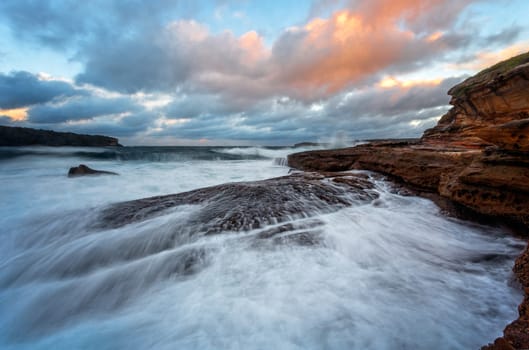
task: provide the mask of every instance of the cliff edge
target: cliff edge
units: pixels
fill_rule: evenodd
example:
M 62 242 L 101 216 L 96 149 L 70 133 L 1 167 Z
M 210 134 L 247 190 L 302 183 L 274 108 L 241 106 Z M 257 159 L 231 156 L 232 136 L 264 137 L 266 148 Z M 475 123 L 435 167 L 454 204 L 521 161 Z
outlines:
M 32 145 L 53 146 L 66 146 L 89 147 L 121 146 L 116 138 L 98 135 L 88 135 L 65 132 L 57 132 L 53 131 L 19 127 L 0 126 L 0 146 L 28 146 Z
M 434 128 L 425 131 L 421 139 L 414 141 L 377 141 L 351 148 L 297 153 L 289 156 L 287 164 L 297 169 L 315 171 L 342 171 L 354 169 L 363 169 L 383 173 L 423 193 L 432 193 L 462 209 L 510 224 L 525 236 L 529 233 L 529 52 L 496 64 L 448 90 L 453 107 L 442 117 Z M 525 292 L 524 302 L 519 306 L 519 318 L 505 328 L 503 337 L 484 349 L 520 349 L 529 348 L 529 252 L 527 248 L 515 263 L 514 271 Z

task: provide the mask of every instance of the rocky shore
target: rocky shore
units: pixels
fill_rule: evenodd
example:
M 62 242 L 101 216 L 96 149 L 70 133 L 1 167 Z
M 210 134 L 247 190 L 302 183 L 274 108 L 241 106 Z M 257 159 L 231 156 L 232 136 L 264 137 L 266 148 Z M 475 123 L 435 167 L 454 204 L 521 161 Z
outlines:
M 450 204 L 452 211 L 465 211 L 478 217 L 509 225 L 519 234 L 526 237 L 529 232 L 529 52 L 494 65 L 450 89 L 452 109 L 442 117 L 434 128 L 425 131 L 421 139 L 398 141 L 377 141 L 351 148 L 297 153 L 289 156 L 288 163 L 291 167 L 307 171 L 331 172 L 361 169 L 382 173 L 426 196 L 434 196 Z M 519 307 L 519 318 L 505 328 L 503 337 L 483 349 L 529 349 L 529 250 L 527 250 L 517 259 L 513 270 L 525 293 L 525 299 Z
M 46 146 L 62 146 L 91 147 L 121 146 L 116 138 L 98 135 L 88 135 L 37 129 L 17 127 L 0 126 L 0 146 L 31 146 L 35 145 Z

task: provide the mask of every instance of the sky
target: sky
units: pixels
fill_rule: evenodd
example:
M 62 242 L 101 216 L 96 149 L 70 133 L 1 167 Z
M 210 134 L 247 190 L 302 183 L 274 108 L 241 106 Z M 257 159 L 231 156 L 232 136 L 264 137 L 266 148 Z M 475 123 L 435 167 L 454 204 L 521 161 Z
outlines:
M 90 0 L 1 0 L 0 5 L 0 124 L 113 136 L 126 145 L 289 145 L 297 142 L 386 138 L 418 137 L 450 108 L 447 89 L 491 64 L 529 50 L 529 0 L 282 0 L 278 1 L 224 0 Z

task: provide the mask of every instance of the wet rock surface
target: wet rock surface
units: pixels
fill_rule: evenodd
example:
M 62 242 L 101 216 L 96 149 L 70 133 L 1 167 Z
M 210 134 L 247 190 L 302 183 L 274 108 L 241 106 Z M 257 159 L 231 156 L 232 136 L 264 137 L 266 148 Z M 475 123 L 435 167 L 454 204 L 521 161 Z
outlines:
M 360 169 L 375 171 L 386 175 L 416 190 L 420 194 L 440 198 L 452 203 L 446 206 L 457 211 L 461 209 L 486 217 L 490 221 L 507 223 L 523 236 L 527 236 L 529 231 L 529 52 L 495 65 L 458 85 L 450 90 L 452 109 L 440 119 L 436 127 L 426 131 L 420 140 L 390 141 L 377 141 L 347 149 L 302 152 L 288 156 L 288 165 L 301 170 L 327 172 Z M 486 349 L 520 349 L 529 348 L 529 319 L 527 315 L 529 286 L 529 254 L 527 250 L 517 261 L 514 270 L 525 291 L 526 296 L 520 307 L 520 318 L 506 328 L 504 337 L 489 345 Z
M 200 205 L 201 209 L 195 213 L 191 221 L 197 232 L 205 234 L 213 234 L 225 231 L 241 231 L 254 229 L 291 220 L 298 217 L 309 217 L 317 213 L 332 212 L 359 202 L 377 199 L 377 193 L 371 190 L 373 186 L 363 175 L 339 174 L 329 178 L 319 174 L 293 174 L 285 177 L 253 182 L 231 183 L 196 190 L 188 192 L 148 198 L 115 204 L 104 210 L 98 222 L 101 228 L 114 228 L 151 218 L 182 205 Z

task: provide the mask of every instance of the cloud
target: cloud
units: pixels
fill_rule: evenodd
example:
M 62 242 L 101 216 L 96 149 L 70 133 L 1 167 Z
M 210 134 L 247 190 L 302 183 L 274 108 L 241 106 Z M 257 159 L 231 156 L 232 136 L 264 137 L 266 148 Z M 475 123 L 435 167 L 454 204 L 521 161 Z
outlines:
M 152 126 L 155 120 L 155 115 L 148 112 L 138 112 L 119 119 L 109 118 L 99 118 L 83 123 L 77 123 L 73 124 L 69 123 L 57 124 L 53 129 L 86 134 L 91 134 L 110 135 L 114 137 L 131 137 L 140 133 L 144 133 L 148 128 Z
M 46 80 L 36 75 L 23 71 L 19 71 L 6 74 L 0 72 L 0 109 L 15 109 L 48 102 L 60 97 L 71 96 L 75 94 L 81 94 L 82 92 L 75 89 L 67 82 L 52 80 Z
M 177 0 L 115 2 L 106 0 L 49 2 L 7 0 L 0 3 L 0 18 L 6 20 L 17 38 L 73 55 L 71 59 L 83 65 L 74 82 L 52 80 L 25 72 L 0 74 L 0 114 L 19 124 L 53 126 L 58 129 L 82 132 L 94 132 L 154 141 L 166 138 L 224 140 L 256 140 L 260 142 L 282 143 L 310 140 L 333 135 L 338 129 L 355 138 L 377 137 L 419 136 L 423 128 L 431 126 L 447 108 L 448 97 L 445 92 L 461 78 L 441 79 L 446 71 L 430 76 L 423 74 L 431 66 L 445 67 L 447 62 L 460 61 L 454 69 L 477 69 L 462 59 L 478 59 L 479 67 L 522 48 L 500 51 L 519 37 L 522 27 L 509 26 L 487 35 L 465 10 L 478 0 L 315 0 L 310 10 L 311 16 L 304 24 L 284 29 L 277 38 L 265 40 L 261 33 L 251 30 L 241 35 L 208 27 L 193 18 L 194 11 L 203 3 Z M 497 49 L 495 55 L 486 52 Z
M 449 101 L 447 90 L 464 79 L 464 77 L 454 77 L 442 80 L 436 84 L 430 82 L 426 84 L 416 83 L 408 87 L 403 87 L 398 85 L 388 88 L 374 88 L 365 90 L 356 94 L 348 95 L 338 99 L 334 99 L 330 107 L 330 113 L 337 115 L 348 115 L 352 117 L 371 116 L 369 117 L 384 116 L 389 116 L 399 114 L 406 112 L 417 112 L 424 109 L 433 108 L 440 106 L 447 106 Z
M 265 99 L 247 109 L 230 110 L 221 99 L 199 98 L 195 100 L 187 98 L 166 107 L 166 117 L 172 117 L 161 124 L 149 137 L 171 137 L 185 139 L 214 139 L 253 140 L 269 144 L 285 144 L 332 137 L 337 130 L 341 130 L 351 138 L 400 137 L 419 137 L 423 129 L 434 125 L 439 117 L 447 111 L 449 97 L 446 93 L 447 89 L 465 78 L 455 77 L 439 81 L 413 81 L 409 82 L 403 81 L 396 85 L 384 88 L 377 85 L 367 88 L 353 90 L 336 95 L 329 99 L 308 105 L 300 101 L 286 97 Z M 209 101 L 204 106 L 199 101 Z
M 76 77 L 76 83 L 87 83 L 124 93 L 183 91 L 187 93 L 218 94 L 238 105 L 248 107 L 261 100 L 277 96 L 289 96 L 309 103 L 326 98 L 355 86 L 371 83 L 383 74 L 400 74 L 424 67 L 433 61 L 442 60 L 444 53 L 469 44 L 470 35 L 464 35 L 454 29 L 459 15 L 469 4 L 478 0 L 427 0 L 419 2 L 411 0 L 336 1 L 320 1 L 314 3 L 311 12 L 332 10 L 339 6 L 347 6 L 341 10 L 333 12 L 328 18 L 312 18 L 304 26 L 288 28 L 268 48 L 260 34 L 252 30 L 238 37 L 229 31 L 211 33 L 205 25 L 176 15 L 185 2 L 153 1 L 148 4 L 132 1 L 117 7 L 116 3 L 108 1 L 97 1 L 77 6 L 69 2 L 62 7 L 41 3 L 8 1 L 3 5 L 7 17 L 22 36 L 30 36 L 27 27 L 38 33 L 49 33 L 56 40 L 66 43 L 75 43 L 77 52 L 74 59 L 83 63 L 85 70 Z M 27 12 L 39 10 L 44 16 L 31 24 Z M 517 31 L 513 29 L 490 40 L 506 40 L 516 35 Z M 140 16 L 148 10 L 153 16 Z M 46 43 L 45 39 L 37 36 L 36 40 Z M 95 16 L 84 16 L 91 12 Z
M 461 62 L 449 65 L 453 69 L 466 69 L 475 71 L 479 71 L 493 65 L 494 64 L 520 54 L 527 52 L 527 48 L 529 47 L 529 41 L 522 41 L 494 51 L 480 51 L 468 56 Z
M 27 117 L 27 113 L 28 107 L 23 107 L 25 108 L 5 109 L 0 109 L 0 115 L 2 115 L 9 118 L 14 121 L 21 121 L 26 119 Z
M 368 1 L 356 0 L 352 0 L 349 5 L 364 18 L 368 18 L 375 25 L 380 25 L 384 26 L 388 23 L 397 23 L 401 26 L 417 34 L 424 33 L 429 33 L 450 28 L 458 18 L 462 10 L 470 4 L 480 0 L 424 0 L 420 1 L 412 0 L 374 0 Z
M 137 112 L 141 108 L 127 97 L 117 98 L 105 98 L 93 95 L 84 97 L 82 96 L 74 97 L 60 103 L 39 105 L 29 109 L 27 118 L 30 123 L 60 123 L 70 121 L 92 119 L 101 116 L 118 114 L 128 112 Z
M 85 69 L 76 79 L 78 83 L 88 83 L 127 93 L 184 91 L 188 93 L 201 93 L 218 94 L 235 103 L 248 106 L 260 100 L 276 96 L 288 96 L 308 102 L 328 97 L 357 85 L 368 84 L 384 73 L 400 74 L 424 67 L 433 61 L 442 60 L 444 53 L 469 44 L 470 37 L 454 31 L 452 27 L 458 15 L 471 1 L 430 1 L 418 2 L 409 0 L 389 1 L 376 0 L 368 2 L 349 2 L 349 8 L 334 12 L 328 19 L 316 18 L 301 27 L 287 28 L 271 47 L 267 47 L 258 32 L 251 31 L 237 37 L 231 32 L 210 33 L 207 27 L 193 20 L 177 20 L 164 25 L 150 26 L 143 31 L 110 43 L 104 40 L 94 41 L 81 48 L 78 59 L 84 63 Z M 501 38 L 516 35 L 514 30 Z
M 471 1 L 413 1 L 409 0 L 387 1 L 376 0 L 351 2 L 351 8 L 335 12 L 329 19 L 315 18 L 301 28 L 292 28 L 277 40 L 273 49 L 273 57 L 279 72 L 279 79 L 299 93 L 301 98 L 309 99 L 320 98 L 334 94 L 356 84 L 364 83 L 383 72 L 403 73 L 423 67 L 433 61 L 442 59 L 444 53 L 467 43 L 460 39 L 467 38 L 458 34 L 459 40 L 453 40 L 451 26 L 459 13 Z
M 99 40 L 106 39 L 110 43 L 119 38 L 124 38 L 157 26 L 169 15 L 191 16 L 201 4 L 193 2 L 178 0 L 154 0 L 146 2 L 139 0 L 119 1 L 100 0 L 84 1 L 80 2 L 75 0 L 51 1 L 16 0 L 3 0 L 0 4 L 0 17 L 6 20 L 13 29 L 13 33 L 20 39 L 59 49 L 67 49 L 71 45 L 83 45 L 93 39 Z
M 9 125 L 13 124 L 13 120 L 9 116 L 5 115 L 0 115 L 0 125 Z
M 215 94 L 201 94 L 200 93 L 175 97 L 173 101 L 162 109 L 164 115 L 169 119 L 183 119 L 181 118 L 194 119 L 203 116 L 211 115 L 220 116 L 225 116 L 233 114 L 242 113 L 248 109 L 244 106 L 239 106 L 231 101 L 227 101 Z

